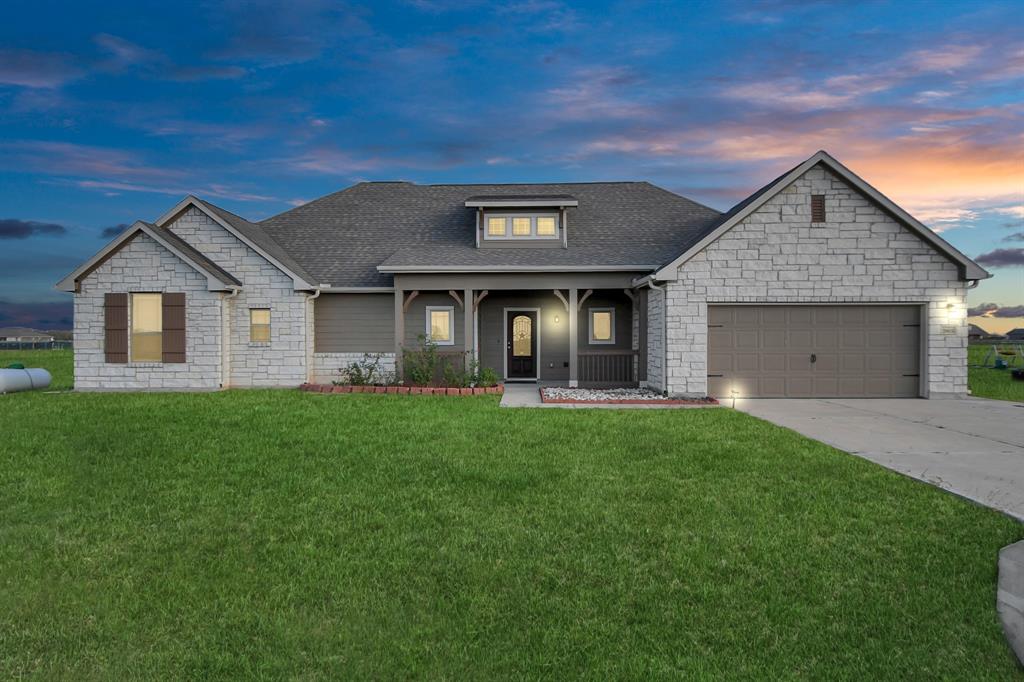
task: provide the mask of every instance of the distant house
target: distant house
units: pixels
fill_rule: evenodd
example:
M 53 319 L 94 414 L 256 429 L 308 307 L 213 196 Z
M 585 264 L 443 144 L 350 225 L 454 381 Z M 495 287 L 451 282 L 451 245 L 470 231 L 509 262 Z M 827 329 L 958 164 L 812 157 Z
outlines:
M 49 333 L 29 328 L 19 327 L 9 327 L 7 328 L 0 328 L 0 342 L 44 343 L 54 341 L 54 337 Z
M 970 343 L 976 343 L 981 342 L 1002 340 L 1004 337 L 1000 335 L 990 333 L 979 326 L 971 323 L 968 330 L 968 339 Z
M 1013 341 L 1024 342 L 1024 328 L 1018 328 L 1011 330 L 1006 336 L 1007 341 Z

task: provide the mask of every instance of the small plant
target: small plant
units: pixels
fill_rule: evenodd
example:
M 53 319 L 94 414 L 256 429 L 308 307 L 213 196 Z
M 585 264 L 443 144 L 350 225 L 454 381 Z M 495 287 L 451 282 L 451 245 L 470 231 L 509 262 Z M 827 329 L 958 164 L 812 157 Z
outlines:
M 384 355 L 378 352 L 377 354 L 364 354 L 362 360 L 348 364 L 339 370 L 343 380 L 331 382 L 336 385 L 354 385 L 358 386 L 380 384 L 387 385 L 394 382 L 394 372 L 387 371 L 380 366 Z
M 419 350 L 405 350 L 403 354 L 405 370 L 414 385 L 421 386 L 431 385 L 434 381 L 438 368 L 438 351 L 437 344 L 422 334 L 417 337 L 420 344 Z
M 458 366 L 460 363 L 453 363 L 450 359 L 445 361 L 443 372 L 443 382 L 445 386 L 462 388 L 470 386 L 471 374 Z
M 499 378 L 496 372 L 488 366 L 480 369 L 474 382 L 476 386 L 488 388 L 498 385 Z

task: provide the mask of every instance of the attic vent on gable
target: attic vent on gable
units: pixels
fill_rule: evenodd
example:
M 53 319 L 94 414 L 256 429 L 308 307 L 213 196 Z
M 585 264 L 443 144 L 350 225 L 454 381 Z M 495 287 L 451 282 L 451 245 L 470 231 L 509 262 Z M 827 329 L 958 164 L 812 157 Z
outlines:
M 826 222 L 825 197 L 824 195 L 811 195 L 811 223 L 822 223 Z

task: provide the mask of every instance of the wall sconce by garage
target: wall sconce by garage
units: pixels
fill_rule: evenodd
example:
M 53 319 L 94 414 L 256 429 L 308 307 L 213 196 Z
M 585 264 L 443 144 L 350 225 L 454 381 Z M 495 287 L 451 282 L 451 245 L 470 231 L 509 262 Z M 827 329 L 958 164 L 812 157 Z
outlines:
M 555 315 L 554 318 L 554 323 L 557 324 L 560 322 L 560 318 L 559 315 Z

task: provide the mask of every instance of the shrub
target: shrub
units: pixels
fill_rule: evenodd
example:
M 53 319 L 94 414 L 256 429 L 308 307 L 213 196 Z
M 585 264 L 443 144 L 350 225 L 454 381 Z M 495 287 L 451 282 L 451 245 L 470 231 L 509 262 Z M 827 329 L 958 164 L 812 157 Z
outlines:
M 403 355 L 405 370 L 414 385 L 422 386 L 431 385 L 434 381 L 438 366 L 438 345 L 422 334 L 417 337 L 420 344 L 419 350 L 404 350 Z
M 499 382 L 499 378 L 496 372 L 492 369 L 488 367 L 483 367 L 477 374 L 474 384 L 479 387 L 491 387 L 496 386 Z
M 395 383 L 395 373 L 382 368 L 381 364 L 384 354 L 379 353 L 375 354 L 364 354 L 362 360 L 348 364 L 339 370 L 342 381 L 331 382 L 337 385 L 372 385 L 376 384 L 389 385 Z

